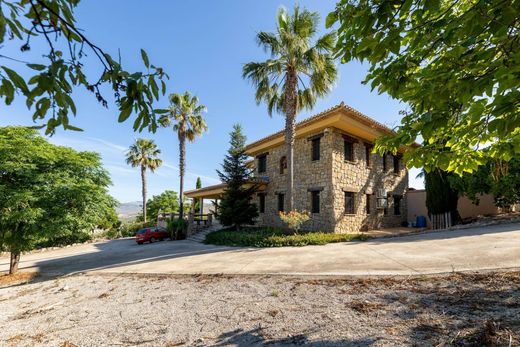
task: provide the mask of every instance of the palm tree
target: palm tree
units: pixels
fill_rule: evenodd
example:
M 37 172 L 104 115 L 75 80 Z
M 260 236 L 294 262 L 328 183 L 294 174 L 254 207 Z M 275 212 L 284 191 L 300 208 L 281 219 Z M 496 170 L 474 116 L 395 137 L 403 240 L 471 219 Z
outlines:
M 142 190 L 143 208 L 143 219 L 145 224 L 147 221 L 147 208 L 146 210 L 147 194 L 146 171 L 148 169 L 153 172 L 162 164 L 162 160 L 158 158 L 161 151 L 154 142 L 153 140 L 145 139 L 136 139 L 134 144 L 131 145 L 126 153 L 126 163 L 134 167 L 141 167 Z
M 337 70 L 332 54 L 333 49 L 336 42 L 336 32 L 330 32 L 311 42 L 316 34 L 319 20 L 319 13 L 300 10 L 297 5 L 291 15 L 284 7 L 280 8 L 277 15 L 278 23 L 276 33 L 259 32 L 257 38 L 258 44 L 271 54 L 271 58 L 263 62 L 251 62 L 244 65 L 243 70 L 243 77 L 250 80 L 256 89 L 256 103 L 266 102 L 270 117 L 274 111 L 285 115 L 285 138 L 287 149 L 288 172 L 287 193 L 289 210 L 293 209 L 293 186 L 294 178 L 293 165 L 296 116 L 301 109 L 311 109 L 315 104 L 318 97 L 323 97 L 332 89 L 337 77 Z
M 183 219 L 184 207 L 183 203 L 184 199 L 183 194 L 186 157 L 186 138 L 189 142 L 193 142 L 197 136 L 201 136 L 207 129 L 207 125 L 202 115 L 206 110 L 206 106 L 199 105 L 197 97 L 191 96 L 188 91 L 181 95 L 173 93 L 169 95 L 170 102 L 169 113 L 164 115 L 159 119 L 159 123 L 163 126 L 168 127 L 173 125 L 173 129 L 177 134 L 179 141 L 179 160 L 180 182 L 180 193 L 179 191 L 180 200 L 179 219 Z

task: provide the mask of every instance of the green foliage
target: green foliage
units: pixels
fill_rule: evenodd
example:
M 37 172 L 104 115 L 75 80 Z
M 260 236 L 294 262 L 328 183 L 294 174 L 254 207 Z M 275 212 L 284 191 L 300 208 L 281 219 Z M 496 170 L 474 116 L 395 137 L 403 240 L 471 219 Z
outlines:
M 179 161 L 180 183 L 179 195 L 180 197 L 180 217 L 183 218 L 184 210 L 184 180 L 186 161 L 186 140 L 193 142 L 195 138 L 202 135 L 208 128 L 202 113 L 206 112 L 206 106 L 200 105 L 197 97 L 191 96 L 188 91 L 183 94 L 170 94 L 170 106 L 166 114 L 159 119 L 160 124 L 165 127 L 171 127 L 176 132 L 179 140 Z
M 155 220 L 157 218 L 159 211 L 166 212 L 179 212 L 179 201 L 178 196 L 176 192 L 171 190 L 167 190 L 162 193 L 158 195 L 153 196 L 147 203 L 147 213 L 149 217 Z
M 493 194 L 496 206 L 508 208 L 512 205 L 520 203 L 520 156 L 516 156 L 508 162 L 500 161 L 491 161 L 485 165 L 481 166 L 477 171 L 471 174 L 466 173 L 459 177 L 451 177 L 450 184 L 457 187 L 460 192 L 463 193 L 475 203 L 479 203 L 478 194 Z
M 185 239 L 188 225 L 187 221 L 184 219 L 175 219 L 170 221 L 169 220 L 167 228 L 171 235 L 174 235 L 176 240 Z
M 263 62 L 251 62 L 244 65 L 242 77 L 252 82 L 256 90 L 255 97 L 257 104 L 264 102 L 267 106 L 268 112 L 270 116 L 274 111 L 282 114 L 286 117 L 285 128 L 285 136 L 287 148 L 287 204 L 288 210 L 293 210 L 294 166 L 293 156 L 295 136 L 296 118 L 300 110 L 313 108 L 318 98 L 324 96 L 330 92 L 337 78 L 337 69 L 331 52 L 336 42 L 336 32 L 330 32 L 314 40 L 318 30 L 319 14 L 295 6 L 292 14 L 282 7 L 278 10 L 277 19 L 277 28 L 275 33 L 261 32 L 257 33 L 257 42 L 264 50 L 270 54 L 270 58 Z
M 245 228 L 240 231 L 225 229 L 213 232 L 206 236 L 205 243 L 210 244 L 231 246 L 254 247 L 275 247 L 296 246 L 321 245 L 338 242 L 359 241 L 367 240 L 369 237 L 363 234 L 339 234 L 319 232 L 303 232 L 299 234 L 287 234 L 282 228 Z
M 291 210 L 293 211 L 286 212 L 280 211 L 279 216 L 282 221 L 287 224 L 290 229 L 297 233 L 298 233 L 302 225 L 311 218 L 311 214 L 305 211 Z
M 108 187 L 111 183 L 108 173 L 102 166 L 99 154 L 90 152 L 78 152 L 66 147 L 51 145 L 33 129 L 21 127 L 5 127 L 0 129 L 0 203 L 0 249 L 16 253 L 32 249 L 36 244 L 46 240 L 66 239 L 74 234 L 90 232 L 95 226 L 106 223 L 115 205 L 115 200 L 108 195 Z
M 312 109 L 316 102 L 318 97 L 322 97 L 329 93 L 337 77 L 337 69 L 331 53 L 336 42 L 336 32 L 330 32 L 312 42 L 318 31 L 319 14 L 296 6 L 291 14 L 283 6 L 279 10 L 277 16 L 277 28 L 275 33 L 261 32 L 257 34 L 257 42 L 272 57 L 264 62 L 253 62 L 245 64 L 243 68 L 243 77 L 250 80 L 256 88 L 256 100 L 257 104 L 263 101 L 268 107 L 268 111 L 271 116 L 274 111 L 287 115 L 291 113 L 297 114 L 300 109 Z M 289 111 L 288 107 L 294 108 Z
M 134 111 L 136 115 L 133 128 L 140 131 L 147 127 L 154 132 L 157 127 L 157 118 L 164 110 L 154 109 L 153 105 L 166 90 L 165 81 L 168 77 L 161 68 L 151 64 L 145 51 L 141 49 L 141 56 L 146 72 L 131 72 L 123 68 L 120 58 L 116 59 L 93 43 L 85 36 L 85 32 L 77 27 L 73 11 L 80 0 L 26 1 L 12 1 L 0 0 L 0 44 L 5 45 L 9 43 L 20 47 L 21 52 L 30 51 L 32 45 L 38 47 L 42 41 L 48 49 L 38 61 L 28 62 L 23 61 L 23 57 L 14 57 L 0 56 L 13 66 L 0 65 L 0 97 L 7 105 L 11 104 L 15 97 L 23 97 L 28 108 L 33 110 L 33 120 L 42 122 L 47 134 L 54 132 L 56 127 L 61 126 L 67 130 L 82 130 L 69 123 L 70 114 L 76 115 L 76 105 L 70 94 L 77 87 L 83 87 L 94 95 L 97 101 L 107 108 L 108 103 L 102 93 L 103 86 L 110 88 L 114 95 L 119 111 L 119 123 L 127 120 Z M 86 73 L 94 67 L 86 63 L 86 55 L 93 56 L 101 69 L 99 75 L 93 76 Z M 32 76 L 25 80 L 24 75 Z
M 147 191 L 146 170 L 155 171 L 158 167 L 162 165 L 162 161 L 159 157 L 161 151 L 154 142 L 153 140 L 145 139 L 136 139 L 134 144 L 130 146 L 130 147 L 126 154 L 126 163 L 134 167 L 140 167 L 141 171 L 142 189 L 143 215 L 143 220 L 147 222 Z
M 450 177 L 454 176 L 454 174 L 439 170 L 435 170 L 425 173 L 426 205 L 429 215 L 441 214 L 443 213 L 450 212 L 452 216 L 452 221 L 456 222 L 459 218 L 457 208 L 459 193 L 455 186 L 450 184 Z
M 227 186 L 221 199 L 218 217 L 223 226 L 233 226 L 238 230 L 242 225 L 253 224 L 255 219 L 258 215 L 257 206 L 250 202 L 257 189 L 256 184 L 248 188 L 243 186 L 249 181 L 252 173 L 246 164 L 248 156 L 245 152 L 245 144 L 246 138 L 243 134 L 239 124 L 235 124 L 231 133 L 230 147 L 222 165 L 223 172 L 217 170 L 219 177 Z
M 520 47 L 519 32 L 520 2 L 495 0 L 485 1 L 464 0 L 458 1 L 405 0 L 401 1 L 371 0 L 367 1 L 340 0 L 334 12 L 327 17 L 327 26 L 338 25 L 337 55 L 346 63 L 355 59 L 368 62 L 370 67 L 365 82 L 381 93 L 385 92 L 410 106 L 396 130 L 398 135 L 383 138 L 377 142 L 376 149 L 380 152 L 390 151 L 395 153 L 400 145 L 411 145 L 420 138 L 424 140 L 422 146 L 407 151 L 404 158 L 409 166 L 424 167 L 428 172 L 435 168 L 460 174 L 474 171 L 490 159 L 509 160 L 520 152 Z
M 201 204 L 201 200 L 199 199 L 193 199 L 193 205 L 195 213 L 203 213 L 203 207 Z M 200 177 L 197 177 L 196 183 L 196 187 L 194 188 L 198 189 L 202 188 L 202 183 Z
M 125 222 L 127 223 L 122 223 L 120 227 L 117 229 L 115 229 L 117 233 L 117 236 L 113 237 L 108 237 L 110 238 L 125 237 L 134 237 L 137 231 L 147 226 L 148 226 L 148 224 L 141 222 Z

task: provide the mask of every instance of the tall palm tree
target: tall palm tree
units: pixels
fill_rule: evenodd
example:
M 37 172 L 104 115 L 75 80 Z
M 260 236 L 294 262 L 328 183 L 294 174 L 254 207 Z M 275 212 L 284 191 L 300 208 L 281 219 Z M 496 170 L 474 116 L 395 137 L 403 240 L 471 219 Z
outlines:
M 153 140 L 145 139 L 136 139 L 134 144 L 131 145 L 126 153 L 126 163 L 134 167 L 140 167 L 141 171 L 142 187 L 143 211 L 143 219 L 145 224 L 147 221 L 147 210 L 146 206 L 147 200 L 147 193 L 146 170 L 148 169 L 153 172 L 162 164 L 162 160 L 158 158 L 161 152 Z
M 186 163 L 186 140 L 193 142 L 197 136 L 201 136 L 207 129 L 207 125 L 203 117 L 203 113 L 207 110 L 205 106 L 199 105 L 197 97 L 191 96 L 188 91 L 183 94 L 170 94 L 169 98 L 170 102 L 169 113 L 164 115 L 159 119 L 159 123 L 163 126 L 168 127 L 173 125 L 173 129 L 177 134 L 179 141 L 179 160 L 180 182 L 180 202 L 179 219 L 183 219 L 184 207 L 183 203 L 184 199 L 183 194 L 185 169 Z
M 270 117 L 274 111 L 285 115 L 285 138 L 287 149 L 288 172 L 287 193 L 289 210 L 293 210 L 293 187 L 294 177 L 293 166 L 296 116 L 301 109 L 311 109 L 315 104 L 318 97 L 323 97 L 332 89 L 337 77 L 337 70 L 332 53 L 336 40 L 336 32 L 330 32 L 312 41 L 317 32 L 319 17 L 318 13 L 309 11 L 305 9 L 301 10 L 296 5 L 291 16 L 286 8 L 281 7 L 277 14 L 278 23 L 276 33 L 259 32 L 257 38 L 258 44 L 271 54 L 271 58 L 263 62 L 251 62 L 244 65 L 243 70 L 243 77 L 250 80 L 256 89 L 256 103 L 266 102 Z

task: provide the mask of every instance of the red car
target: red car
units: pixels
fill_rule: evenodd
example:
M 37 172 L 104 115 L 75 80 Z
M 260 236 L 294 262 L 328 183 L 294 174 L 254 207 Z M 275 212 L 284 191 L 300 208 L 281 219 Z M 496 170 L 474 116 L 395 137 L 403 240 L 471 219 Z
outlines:
M 146 242 L 152 243 L 158 240 L 162 241 L 163 240 L 170 237 L 170 236 L 166 229 L 158 227 L 149 227 L 138 230 L 136 234 L 136 241 L 138 244 L 142 244 Z

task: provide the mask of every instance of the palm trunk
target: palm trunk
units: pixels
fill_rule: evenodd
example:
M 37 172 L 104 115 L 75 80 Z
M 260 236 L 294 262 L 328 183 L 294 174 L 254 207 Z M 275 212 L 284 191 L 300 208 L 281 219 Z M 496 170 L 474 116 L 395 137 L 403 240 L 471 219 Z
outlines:
M 146 175 L 146 167 L 142 166 L 141 165 L 141 169 L 142 189 L 143 209 L 143 219 L 144 223 L 147 223 L 147 205 L 146 207 L 147 201 L 147 197 L 146 199 L 147 194 Z
M 298 107 L 297 102 L 297 93 L 296 89 L 297 83 L 297 77 L 295 72 L 290 68 L 287 72 L 287 79 L 285 93 L 285 103 L 284 107 L 286 119 L 285 128 L 285 138 L 287 149 L 287 211 L 293 210 L 294 202 L 293 196 L 294 186 L 294 148 L 295 138 L 296 116 Z
M 20 251 L 16 250 L 11 250 L 10 255 L 10 263 L 9 274 L 13 274 L 17 272 L 18 270 L 19 263 L 20 259 Z
M 179 219 L 183 219 L 184 215 L 183 207 L 184 209 L 183 200 L 183 188 L 184 184 L 185 164 L 185 157 L 186 153 L 185 142 L 186 138 L 184 133 L 181 132 L 179 136 L 179 149 L 180 155 L 179 157 L 180 161 L 179 163 L 180 179 L 179 200 L 180 202 Z

